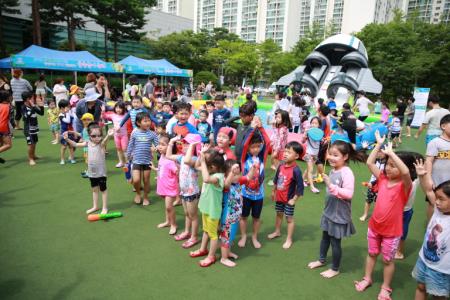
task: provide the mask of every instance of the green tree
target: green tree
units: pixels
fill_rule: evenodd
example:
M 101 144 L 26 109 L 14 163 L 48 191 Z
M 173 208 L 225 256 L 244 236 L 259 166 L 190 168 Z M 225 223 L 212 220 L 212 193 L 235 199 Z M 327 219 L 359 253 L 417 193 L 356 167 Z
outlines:
M 194 75 L 194 84 L 197 85 L 201 83 L 202 82 L 206 83 L 210 81 L 217 85 L 218 81 L 218 77 L 213 73 L 208 71 L 201 71 L 195 74 Z
M 92 2 L 93 14 L 91 11 L 89 14 L 96 22 L 104 28 L 105 36 L 105 59 L 108 59 L 108 50 L 107 41 L 109 40 L 113 42 L 114 60 L 118 62 L 118 43 L 125 41 L 126 39 L 135 40 L 140 40 L 144 34 L 138 31 L 145 25 L 145 9 L 156 5 L 156 0 L 101 0 Z
M 20 5 L 18 0 L 0 0 L 0 50 L 3 58 L 6 54 L 6 45 L 4 44 L 3 35 L 3 13 L 13 14 L 17 14 L 21 12 L 16 8 Z
M 76 49 L 75 30 L 78 28 L 83 28 L 85 23 L 81 16 L 87 14 L 89 10 L 90 6 L 90 2 L 86 0 L 46 0 L 41 2 L 41 17 L 44 22 L 48 23 L 65 22 L 67 27 L 68 41 L 69 48 L 72 52 Z

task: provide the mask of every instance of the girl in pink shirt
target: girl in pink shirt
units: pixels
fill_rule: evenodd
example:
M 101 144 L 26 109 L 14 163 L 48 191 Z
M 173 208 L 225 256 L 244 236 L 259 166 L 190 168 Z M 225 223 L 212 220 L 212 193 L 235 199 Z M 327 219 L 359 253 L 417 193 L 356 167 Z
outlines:
M 351 211 L 351 202 L 354 192 L 354 185 L 355 179 L 352 170 L 346 165 L 349 159 L 361 162 L 365 162 L 366 156 L 364 152 L 357 152 L 353 150 L 351 144 L 337 139 L 330 147 L 327 154 L 327 159 L 332 169 L 329 176 L 323 174 L 323 179 L 327 186 L 327 193 L 324 211 L 321 219 L 322 239 L 320 245 L 320 251 L 319 260 L 309 263 L 308 267 L 312 269 L 318 268 L 326 265 L 327 254 L 330 244 L 332 248 L 332 264 L 331 268 L 321 273 L 324 278 L 331 278 L 340 274 L 339 269 L 342 255 L 341 242 L 342 238 L 349 236 L 355 233 L 355 228 L 352 222 Z
M 161 156 L 158 162 L 158 169 L 154 168 L 157 172 L 157 194 L 165 198 L 165 205 L 166 221 L 156 226 L 159 228 L 170 227 L 169 234 L 171 235 L 175 235 L 177 230 L 175 210 L 173 204 L 176 198 L 179 194 L 178 173 L 178 169 L 176 163 L 165 156 L 169 145 L 169 137 L 166 133 L 162 133 L 159 139 L 159 143 L 157 149 Z
M 124 102 L 120 101 L 115 104 L 114 113 L 110 115 L 111 120 L 113 123 L 115 131 L 114 135 L 114 139 L 118 157 L 119 163 L 114 167 L 119 168 L 124 167 L 126 164 L 125 153 L 127 152 L 128 140 L 128 135 L 126 126 L 120 127 L 121 122 L 125 116 L 127 112 L 127 110 Z
M 288 128 L 292 127 L 290 120 L 289 114 L 286 110 L 279 109 L 274 112 L 275 118 L 275 122 L 272 134 L 270 138 L 272 142 L 271 144 L 272 150 L 272 164 L 271 169 L 276 170 L 277 169 L 281 160 L 283 160 L 284 149 L 288 141 Z
M 366 259 L 365 275 L 361 281 L 355 281 L 355 287 L 357 291 L 362 292 L 372 284 L 372 274 L 377 260 L 377 256 L 381 253 L 383 257 L 384 266 L 383 277 L 383 283 L 377 299 L 391 299 L 392 290 L 390 286 L 394 273 L 394 257 L 399 244 L 403 229 L 403 209 L 407 202 L 412 185 L 412 178 L 416 177 L 414 166 L 415 159 L 419 155 L 409 152 L 399 152 L 396 154 L 392 149 L 392 143 L 388 143 L 385 149 L 381 150 L 381 147 L 385 140 L 385 136 L 381 137 L 378 131 L 375 133 L 377 144 L 367 160 L 368 168 L 376 178 L 378 183 L 378 195 L 372 216 L 369 222 L 369 227 L 367 236 L 368 240 L 368 255 Z M 376 157 L 380 150 L 388 157 L 383 172 L 375 164 Z
M 385 124 L 387 124 L 389 119 L 390 111 L 388 108 L 388 105 L 384 102 L 382 102 L 382 107 L 381 118 L 381 122 Z

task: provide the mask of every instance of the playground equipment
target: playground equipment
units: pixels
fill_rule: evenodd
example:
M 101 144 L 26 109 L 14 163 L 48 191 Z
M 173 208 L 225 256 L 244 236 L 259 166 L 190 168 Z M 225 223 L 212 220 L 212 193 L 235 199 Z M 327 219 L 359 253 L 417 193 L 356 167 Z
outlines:
M 303 64 L 299 66 L 292 72 L 280 78 L 277 82 L 277 86 L 287 86 L 293 83 L 296 91 L 308 88 L 312 97 L 319 98 L 334 98 L 339 109 L 345 103 L 350 96 L 347 91 L 354 92 L 362 90 L 368 93 L 376 94 L 380 94 L 382 90 L 382 85 L 373 77 L 372 72 L 368 67 L 368 57 L 366 49 L 361 41 L 357 38 L 353 36 L 344 34 L 338 34 L 328 38 L 318 45 L 306 58 Z

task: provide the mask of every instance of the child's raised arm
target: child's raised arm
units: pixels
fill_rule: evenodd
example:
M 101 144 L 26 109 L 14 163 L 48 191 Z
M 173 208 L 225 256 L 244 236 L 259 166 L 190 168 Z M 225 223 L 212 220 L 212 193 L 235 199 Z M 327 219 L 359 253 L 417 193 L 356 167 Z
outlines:
M 63 133 L 63 137 L 64 139 L 70 146 L 78 148 L 85 147 L 87 146 L 87 142 L 85 142 L 77 143 L 68 138 L 68 133 L 67 131 Z
M 390 158 L 388 159 L 392 159 L 397 168 L 399 169 L 402 181 L 403 181 L 405 191 L 409 191 L 412 185 L 412 182 L 410 174 L 409 169 L 403 162 L 395 153 L 392 148 L 392 144 L 393 143 L 389 142 L 385 150 L 380 150 Z
M 224 184 L 224 189 L 228 189 L 231 185 L 233 183 L 234 179 L 240 172 L 240 168 L 238 164 L 234 164 L 231 169 L 229 173 L 225 179 Z
M 201 169 L 203 181 L 204 183 L 208 183 L 216 185 L 219 183 L 219 179 L 215 177 L 210 176 L 209 171 L 208 171 L 204 155 L 202 155 L 200 160 L 201 162 Z
M 173 161 L 177 161 L 179 155 L 173 154 L 173 147 L 176 141 L 177 141 L 181 138 L 178 136 L 175 137 L 169 140 L 168 147 L 166 153 L 166 158 Z
M 381 147 L 385 140 L 385 136 L 381 137 L 379 132 L 378 129 L 375 133 L 375 138 L 376 136 L 377 143 L 367 159 L 367 164 L 369 169 L 373 175 L 377 178 L 379 178 L 380 172 L 381 172 L 379 168 L 377 167 L 375 163 L 377 155 L 381 148 Z
M 106 147 L 107 143 L 110 137 L 111 138 L 114 134 L 114 129 L 109 129 L 106 136 L 105 137 L 102 141 L 101 143 L 102 147 Z
M 421 186 L 424 192 L 431 204 L 435 205 L 436 196 L 433 190 L 433 182 L 431 176 L 431 172 L 428 172 L 428 171 L 425 164 L 422 159 L 418 159 L 414 164 L 416 171 L 417 174 L 419 178 Z
M 195 167 L 195 164 L 197 162 L 192 159 L 193 155 L 192 156 L 195 147 L 200 143 L 198 142 L 194 142 L 189 145 L 188 149 L 184 158 L 184 163 L 185 163 L 192 167 Z

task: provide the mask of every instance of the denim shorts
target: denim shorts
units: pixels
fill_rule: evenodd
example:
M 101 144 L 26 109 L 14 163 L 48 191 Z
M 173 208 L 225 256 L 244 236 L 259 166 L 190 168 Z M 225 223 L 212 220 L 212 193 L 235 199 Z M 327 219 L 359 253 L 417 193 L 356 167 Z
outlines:
M 434 295 L 432 296 L 446 297 L 448 298 L 450 294 L 450 274 L 445 274 L 434 270 L 428 267 L 423 261 L 420 257 L 419 257 L 414 268 L 412 272 L 412 277 L 416 279 L 417 282 L 425 285 L 427 294 Z

